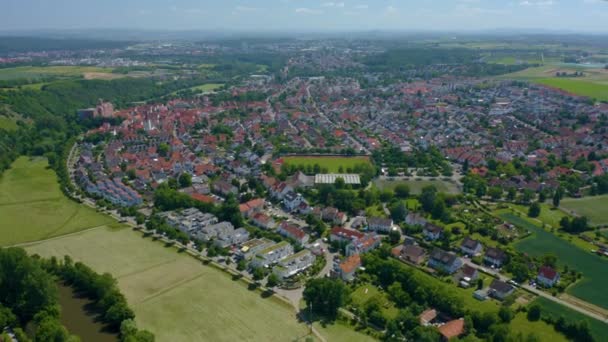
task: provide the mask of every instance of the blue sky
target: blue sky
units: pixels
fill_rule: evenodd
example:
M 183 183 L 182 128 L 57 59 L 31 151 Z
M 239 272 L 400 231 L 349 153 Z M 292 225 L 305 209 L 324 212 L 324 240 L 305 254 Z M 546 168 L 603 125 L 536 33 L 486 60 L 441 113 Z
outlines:
M 0 11 L 0 30 L 17 30 L 46 28 L 63 29 L 104 28 L 122 28 L 184 30 L 214 30 L 219 29 L 281 31 L 295 30 L 318 31 L 385 30 L 480 30 L 496 28 L 512 28 L 608 32 L 608 0 L 366 0 L 201 0 L 1 0 Z

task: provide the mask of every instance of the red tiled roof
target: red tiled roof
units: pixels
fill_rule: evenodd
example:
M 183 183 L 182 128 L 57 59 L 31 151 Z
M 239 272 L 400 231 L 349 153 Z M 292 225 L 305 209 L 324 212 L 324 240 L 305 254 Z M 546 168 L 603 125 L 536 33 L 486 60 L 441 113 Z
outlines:
M 358 254 L 354 254 L 348 258 L 340 264 L 340 269 L 341 269 L 343 273 L 351 273 L 357 268 L 361 265 L 361 259 L 359 255 Z
M 458 336 L 464 333 L 464 319 L 460 318 L 462 319 L 453 320 L 443 325 L 438 329 L 441 335 L 442 335 L 447 339 L 453 338 Z

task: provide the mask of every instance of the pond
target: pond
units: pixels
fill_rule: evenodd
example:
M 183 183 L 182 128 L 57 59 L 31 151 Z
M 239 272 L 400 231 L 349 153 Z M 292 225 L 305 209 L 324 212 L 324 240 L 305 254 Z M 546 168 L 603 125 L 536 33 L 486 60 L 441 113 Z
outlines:
M 97 320 L 98 313 L 94 310 L 92 301 L 85 297 L 79 296 L 71 287 L 58 283 L 59 297 L 59 302 L 61 306 L 61 322 L 68 330 L 72 334 L 79 336 L 82 341 L 91 342 L 118 342 L 118 335 L 108 330 L 105 325 Z

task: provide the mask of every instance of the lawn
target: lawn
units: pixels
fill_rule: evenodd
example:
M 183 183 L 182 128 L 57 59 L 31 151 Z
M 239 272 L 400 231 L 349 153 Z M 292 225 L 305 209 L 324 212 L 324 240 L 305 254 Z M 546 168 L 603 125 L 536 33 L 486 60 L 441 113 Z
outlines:
M 560 206 L 568 211 L 572 211 L 579 215 L 587 216 L 592 224 L 597 225 L 607 225 L 608 223 L 608 206 L 608 195 L 587 197 L 577 199 L 570 199 L 570 198 L 562 200 Z
M 75 260 L 84 262 L 98 272 L 108 272 L 118 279 L 118 285 L 135 312 L 138 325 L 155 333 L 157 341 L 289 341 L 305 336 L 308 332 L 306 326 L 297 322 L 295 312 L 289 305 L 274 297 L 263 299 L 257 291 L 249 291 L 241 281 L 233 281 L 230 276 L 212 267 L 205 266 L 192 257 L 178 253 L 173 247 L 167 247 L 129 229 L 116 229 L 98 228 L 68 236 L 33 244 L 27 248 L 29 253 L 35 253 L 47 257 L 69 255 Z
M 369 284 L 363 284 L 356 289 L 351 295 L 353 303 L 362 307 L 370 300 L 375 297 L 379 299 L 379 302 L 382 307 L 381 311 L 384 316 L 388 319 L 393 319 L 398 315 L 398 310 L 391 301 L 387 298 L 387 294 L 379 290 L 376 286 Z
M 542 315 L 549 317 L 558 318 L 562 316 L 569 322 L 578 322 L 584 320 L 586 320 L 589 324 L 591 332 L 597 341 L 603 341 L 604 337 L 608 336 L 608 324 L 589 317 L 567 307 L 541 297 L 538 297 L 533 303 L 541 305 L 542 311 Z
M 550 232 L 546 231 L 526 220 L 510 213 L 503 213 L 498 215 L 503 219 L 532 232 L 532 235 L 515 243 L 515 247 L 518 251 L 526 253 L 533 256 L 541 256 L 548 253 L 555 254 L 558 258 L 559 265 L 565 265 L 582 273 L 583 279 L 567 289 L 568 293 L 590 303 L 600 306 L 604 308 L 608 308 L 608 292 L 605 291 L 604 287 L 608 282 L 608 272 L 597 271 L 608 269 L 608 260 L 584 250 L 572 244 Z
M 521 333 L 525 337 L 530 335 L 534 335 L 539 338 L 539 341 L 565 342 L 569 340 L 551 325 L 543 321 L 538 321 L 532 322 L 528 320 L 525 313 L 518 313 L 510 323 L 509 325 L 510 329 L 516 333 Z
M 436 187 L 439 192 L 447 193 L 452 194 L 459 194 L 460 190 L 456 184 L 448 181 L 438 180 L 422 180 L 418 181 L 414 179 L 408 180 L 382 180 L 378 179 L 374 181 L 375 186 L 382 190 L 385 189 L 389 189 L 393 190 L 397 185 L 401 184 L 405 184 L 409 187 L 412 194 L 420 194 L 424 187 L 432 185 Z
M 554 209 L 552 206 L 541 202 L 541 210 L 540 214 L 536 219 L 555 228 L 560 228 L 560 221 L 562 217 L 567 216 L 564 212 L 558 209 Z M 528 211 L 528 206 L 512 204 L 509 205 L 520 211 L 523 215 L 527 215 Z
M 324 326 L 320 323 L 316 322 L 313 325 L 318 332 L 328 341 L 335 342 L 361 342 L 376 341 L 374 338 L 363 333 L 357 331 L 341 322 L 330 324 Z
M 21 157 L 13 163 L 11 168 L 0 175 L 0 246 L 4 246 L 44 239 L 99 226 L 110 224 L 116 222 L 110 217 L 97 213 L 94 209 L 81 205 L 66 198 L 60 190 L 55 173 L 47 168 L 48 162 L 43 158 L 31 159 L 27 157 Z
M 27 79 L 38 79 L 48 77 L 82 77 L 87 73 L 111 73 L 112 68 L 106 68 L 86 66 L 46 66 L 42 67 L 26 66 L 20 67 L 8 68 L 0 69 L 0 80 Z
M 343 173 L 347 173 L 348 168 L 353 168 L 358 165 L 365 164 L 370 164 L 370 161 L 368 157 L 352 157 L 330 156 L 287 156 L 282 158 L 285 164 L 295 165 L 297 166 L 302 165 L 306 167 L 308 165 L 313 166 L 317 163 L 321 169 L 327 168 L 329 173 L 338 173 L 341 166 L 343 169 Z

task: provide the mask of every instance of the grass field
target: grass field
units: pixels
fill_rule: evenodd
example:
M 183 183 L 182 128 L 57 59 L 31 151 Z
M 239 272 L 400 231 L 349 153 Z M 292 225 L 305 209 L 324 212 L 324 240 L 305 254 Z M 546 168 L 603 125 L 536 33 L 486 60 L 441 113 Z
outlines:
M 351 295 L 353 303 L 359 305 L 363 307 L 368 301 L 375 297 L 379 299 L 379 302 L 382 307 L 381 311 L 384 316 L 388 319 L 393 319 L 398 315 L 398 310 L 388 299 L 386 293 L 381 292 L 376 286 L 369 284 L 363 284 L 354 291 Z
M 554 329 L 554 327 L 543 321 L 530 322 L 524 313 L 518 313 L 510 323 L 509 326 L 512 331 L 516 333 L 521 333 L 525 337 L 532 334 L 539 338 L 539 341 L 565 342 L 569 340 L 562 334 Z
M 584 278 L 572 286 L 568 288 L 567 292 L 583 300 L 604 308 L 608 308 L 608 292 L 605 291 L 604 287 L 608 282 L 608 272 L 597 271 L 608 269 L 608 260 L 584 250 L 518 216 L 508 213 L 504 213 L 499 215 L 502 219 L 529 230 L 534 233 L 526 238 L 515 243 L 515 247 L 518 251 L 526 253 L 533 256 L 541 256 L 548 253 L 555 254 L 558 258 L 559 265 L 565 265 L 582 273 Z
M 594 68 L 582 66 L 570 65 L 566 65 L 562 63 L 550 63 L 543 66 L 530 68 L 510 74 L 498 76 L 498 79 L 516 79 L 538 83 L 561 89 L 574 94 L 585 96 L 599 100 L 608 101 L 608 70 L 601 68 Z M 585 76 L 573 78 L 558 78 L 554 76 L 558 72 L 572 73 L 578 71 L 583 72 Z
M 347 326 L 343 323 L 339 322 L 332 324 L 323 326 L 321 323 L 315 322 L 313 325 L 327 341 L 332 342 L 366 342 L 377 341 L 373 338 L 363 333 L 355 331 L 352 327 Z
M 190 89 L 197 91 L 206 92 L 215 90 L 223 86 L 223 84 L 209 83 L 211 84 L 205 84 L 193 87 Z
M 98 272 L 109 272 L 118 279 L 118 285 L 135 312 L 138 325 L 155 333 L 157 341 L 290 341 L 307 335 L 307 327 L 297 322 L 294 310 L 287 304 L 273 297 L 263 299 L 257 291 L 248 291 L 242 282 L 232 280 L 227 274 L 212 267 L 206 266 L 192 258 L 160 243 L 154 242 L 129 229 L 117 229 L 99 228 L 27 246 L 28 252 L 47 257 L 69 255 L 76 260 L 82 261 Z
M 21 157 L 13 163 L 11 168 L 0 175 L 0 246 L 4 246 L 44 239 L 103 225 L 112 224 L 114 220 L 91 209 L 67 199 L 59 189 L 55 173 L 47 168 L 48 162 L 42 158 L 32 159 Z
M 111 73 L 112 68 L 106 68 L 87 66 L 47 66 L 43 67 L 25 66 L 24 67 L 6 68 L 0 70 L 0 80 L 27 79 L 36 79 L 48 77 L 84 77 L 86 73 L 91 73 L 104 74 Z
M 9 117 L 1 115 L 0 116 L 0 129 L 11 130 L 16 130 L 18 126 L 14 118 Z
M 568 215 L 562 211 L 558 209 L 554 209 L 550 204 L 541 203 L 541 210 L 540 214 L 537 218 L 538 220 L 555 228 L 560 228 L 560 221 L 563 217 Z M 525 215 L 527 215 L 528 210 L 528 206 L 514 204 L 510 204 L 510 205 Z
M 331 173 L 338 173 L 341 166 L 345 174 L 348 168 L 352 168 L 358 165 L 365 164 L 370 164 L 370 161 L 368 157 L 351 157 L 329 156 L 287 156 L 282 158 L 286 165 L 302 165 L 306 167 L 308 165 L 313 166 L 317 163 L 322 169 L 325 168 Z
M 454 183 L 448 181 L 438 180 L 422 180 L 418 181 L 414 179 L 408 180 L 393 180 L 395 181 L 383 180 L 378 179 L 374 181 L 375 186 L 382 190 L 385 189 L 389 189 L 393 190 L 397 185 L 401 184 L 405 184 L 409 187 L 412 194 L 420 194 L 424 187 L 432 185 L 436 187 L 439 192 L 447 193 L 452 194 L 456 194 L 460 193 L 458 186 Z
M 593 225 L 608 225 L 608 195 L 604 195 L 602 196 L 586 197 L 578 199 L 566 199 L 562 200 L 560 206 L 567 210 L 572 211 L 580 215 L 587 216 L 590 221 Z
M 608 324 L 602 322 L 584 315 L 569 308 L 539 296 L 533 303 L 539 304 L 542 309 L 542 315 L 550 317 L 558 318 L 562 315 L 568 322 L 578 322 L 585 319 L 589 324 L 591 332 L 597 341 L 604 341 L 604 339 L 608 334 Z

